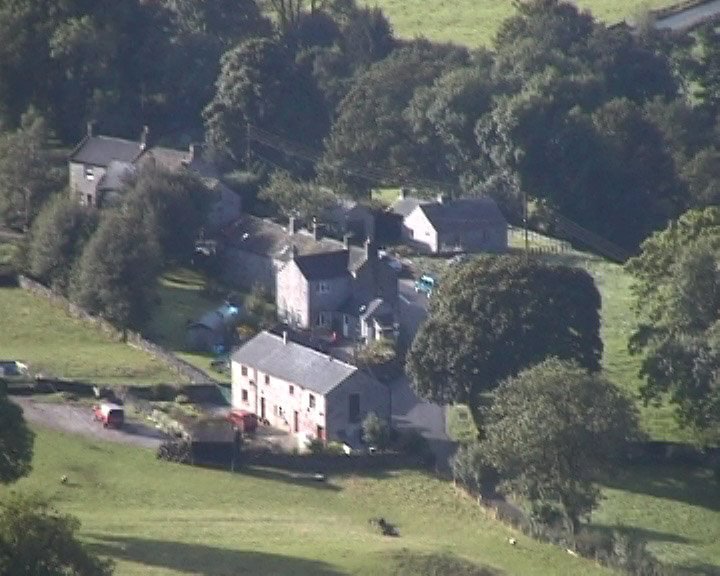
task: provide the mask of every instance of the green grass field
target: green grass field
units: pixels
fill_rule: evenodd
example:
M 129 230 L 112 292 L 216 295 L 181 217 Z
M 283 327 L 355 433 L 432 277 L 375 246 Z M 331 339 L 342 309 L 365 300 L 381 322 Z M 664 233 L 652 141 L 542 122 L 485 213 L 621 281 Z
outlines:
M 117 560 L 116 576 L 220 576 L 251 575 L 334 576 L 345 574 L 376 576 L 427 576 L 439 574 L 482 576 L 481 566 L 495 568 L 493 575 L 596 575 L 612 573 L 584 560 L 573 558 L 559 548 L 535 542 L 493 520 L 470 499 L 455 492 L 451 484 L 412 471 L 332 478 L 325 484 L 294 479 L 280 472 L 266 469 L 233 474 L 159 462 L 150 451 L 38 430 L 33 473 L 12 487 L 52 496 L 60 509 L 80 517 L 83 536 L 96 552 Z M 381 537 L 368 523 L 369 518 L 382 516 L 399 528 L 400 538 Z M 58 482 L 63 473 L 70 477 L 67 485 Z M 519 545 L 511 547 L 506 540 L 516 537 Z
M 106 384 L 174 383 L 182 380 L 176 373 L 147 354 L 120 342 L 115 341 L 99 330 L 69 316 L 63 309 L 18 288 L 0 288 L 0 357 L 24 361 L 30 364 L 33 370 L 54 376 Z
M 202 275 L 186 268 L 179 268 L 168 271 L 161 276 L 158 285 L 159 304 L 153 311 L 152 317 L 143 334 L 149 339 L 174 352 L 179 357 L 206 372 L 214 378 L 223 382 L 229 382 L 229 376 L 212 371 L 209 364 L 213 358 L 213 354 L 188 351 L 185 341 L 186 322 L 196 320 L 206 312 L 222 304 L 222 299 L 209 297 L 204 290 L 206 281 Z
M 469 46 L 489 46 L 502 21 L 513 14 L 513 6 L 511 0 L 442 0 L 431 2 L 424 0 L 364 0 L 368 6 L 380 6 L 388 17 L 397 35 L 406 38 L 422 36 L 435 41 L 452 42 Z M 599 19 L 611 23 L 631 18 L 649 9 L 663 7 L 674 4 L 676 0 L 578 0 L 577 4 L 584 9 L 589 10 Z

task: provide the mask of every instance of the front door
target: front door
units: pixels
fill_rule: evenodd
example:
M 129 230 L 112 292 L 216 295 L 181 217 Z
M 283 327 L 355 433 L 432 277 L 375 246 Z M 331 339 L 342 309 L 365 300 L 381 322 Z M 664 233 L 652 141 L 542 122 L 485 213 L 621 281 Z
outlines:
M 317 433 L 316 435 L 318 440 L 324 441 L 325 439 L 325 432 L 324 427 L 323 427 L 319 425 L 317 427 Z
M 260 416 L 263 421 L 266 419 L 266 411 L 265 398 L 263 397 L 261 398 L 260 407 Z

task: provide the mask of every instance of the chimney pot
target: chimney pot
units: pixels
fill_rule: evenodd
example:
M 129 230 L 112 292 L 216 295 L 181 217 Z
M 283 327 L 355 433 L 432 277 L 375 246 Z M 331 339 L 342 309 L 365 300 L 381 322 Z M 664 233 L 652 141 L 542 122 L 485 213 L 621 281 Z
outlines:
M 140 139 L 140 146 L 141 150 L 145 150 L 149 146 L 150 136 L 150 130 L 148 126 L 144 124 Z
M 297 221 L 295 217 L 290 215 L 288 225 L 288 231 L 289 235 L 294 235 L 297 231 Z

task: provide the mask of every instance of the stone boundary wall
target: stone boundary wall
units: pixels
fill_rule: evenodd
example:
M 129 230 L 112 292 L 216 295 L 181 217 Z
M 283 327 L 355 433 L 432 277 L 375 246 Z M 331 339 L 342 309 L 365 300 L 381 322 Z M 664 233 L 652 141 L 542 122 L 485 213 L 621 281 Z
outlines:
M 37 296 L 44 298 L 61 307 L 72 317 L 83 321 L 99 329 L 111 338 L 120 342 L 125 342 L 129 345 L 146 353 L 163 362 L 176 372 L 194 384 L 218 383 L 205 372 L 177 357 L 171 352 L 156 344 L 149 341 L 138 333 L 130 330 L 123 332 L 104 319 L 93 315 L 71 302 L 63 296 L 56 293 L 44 285 L 23 275 L 18 275 L 18 283 L 21 288 Z
M 351 455 L 319 454 L 291 454 L 249 449 L 243 449 L 241 453 L 242 465 L 256 466 L 280 469 L 299 473 L 316 472 L 327 474 L 374 470 L 427 469 L 419 457 L 404 454 L 392 453 Z

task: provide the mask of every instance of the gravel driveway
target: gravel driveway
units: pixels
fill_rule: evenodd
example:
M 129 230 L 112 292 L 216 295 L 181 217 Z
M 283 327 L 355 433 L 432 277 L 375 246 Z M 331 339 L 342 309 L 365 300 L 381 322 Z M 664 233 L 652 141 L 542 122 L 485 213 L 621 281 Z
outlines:
M 13 401 L 22 407 L 26 420 L 32 423 L 55 429 L 87 436 L 97 440 L 103 440 L 156 449 L 165 438 L 162 433 L 152 427 L 133 421 L 127 421 L 121 430 L 103 428 L 102 424 L 94 420 L 91 407 L 66 403 L 48 403 L 25 397 L 12 397 Z

